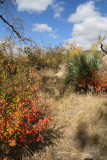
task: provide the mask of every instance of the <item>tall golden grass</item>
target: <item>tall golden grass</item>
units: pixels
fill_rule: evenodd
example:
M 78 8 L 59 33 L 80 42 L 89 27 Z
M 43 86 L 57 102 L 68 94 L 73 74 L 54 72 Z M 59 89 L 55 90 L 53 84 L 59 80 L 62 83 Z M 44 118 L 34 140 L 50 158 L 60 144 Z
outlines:
M 100 95 L 92 95 L 91 93 L 85 94 L 87 95 L 81 94 L 77 94 L 70 92 L 69 88 L 65 88 L 64 83 L 64 78 L 62 77 L 58 79 L 56 77 L 56 72 L 52 71 L 50 71 L 45 74 L 45 80 L 43 81 L 42 92 L 41 91 L 42 96 L 44 96 L 46 101 L 51 103 L 53 104 L 51 109 L 53 117 L 53 121 L 50 129 L 54 130 L 48 135 L 52 141 L 52 145 L 46 146 L 41 150 L 42 151 L 36 152 L 32 158 L 38 160 L 84 160 L 87 158 L 92 158 L 95 160 L 106 160 L 107 158 L 107 152 L 106 154 L 107 146 L 107 103 L 106 96 Z M 63 89 L 63 94 L 59 91 Z

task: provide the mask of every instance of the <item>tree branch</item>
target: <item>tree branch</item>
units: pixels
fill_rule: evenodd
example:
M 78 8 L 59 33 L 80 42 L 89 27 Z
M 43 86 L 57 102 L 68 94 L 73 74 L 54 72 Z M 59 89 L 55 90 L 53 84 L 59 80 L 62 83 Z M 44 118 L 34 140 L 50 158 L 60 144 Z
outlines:
M 5 23 L 9 26 L 18 37 L 18 38 L 22 39 L 22 37 L 18 31 L 17 32 L 13 25 L 11 25 L 6 19 L 5 20 L 1 14 L 0 17 L 3 21 Z
M 103 44 L 102 43 L 100 47 L 103 52 L 107 54 L 107 51 L 103 48 Z
M 23 25 L 22 26 L 22 21 L 13 17 L 9 14 L 10 12 L 9 13 L 9 8 L 12 4 L 14 7 L 13 2 L 16 2 L 16 0 L 0 0 L 0 7 L 1 9 L 0 10 L 4 9 L 2 10 L 4 11 L 0 11 L 1 12 L 0 15 L 0 19 L 10 28 L 13 33 L 15 33 L 18 38 L 22 41 L 24 41 L 25 44 L 25 40 L 27 42 L 31 42 L 35 44 L 36 44 L 35 41 L 30 38 L 27 38 L 22 35 Z M 8 19 L 9 17 L 13 20 L 11 21 L 10 21 L 3 16 L 7 16 Z M 1 6 L 4 5 L 4 7 Z M 21 32 L 20 30 L 21 28 Z
M 26 40 L 31 42 L 32 40 L 28 38 L 26 38 L 20 35 L 20 34 L 15 28 L 12 24 L 10 24 L 6 19 L 5 20 L 1 14 L 0 17 L 3 21 L 3 22 L 7 24 L 18 37 L 20 39 L 23 41 L 25 41 Z M 33 41 L 33 43 L 34 43 L 34 42 Z
M 2 4 L 7 0 L 1 0 L 3 1 L 0 0 L 0 4 Z
M 103 46 L 102 42 L 106 39 L 106 32 L 105 34 L 102 38 L 101 34 L 101 32 L 98 36 L 98 38 L 101 50 L 105 53 L 107 54 L 107 50 L 104 49 Z

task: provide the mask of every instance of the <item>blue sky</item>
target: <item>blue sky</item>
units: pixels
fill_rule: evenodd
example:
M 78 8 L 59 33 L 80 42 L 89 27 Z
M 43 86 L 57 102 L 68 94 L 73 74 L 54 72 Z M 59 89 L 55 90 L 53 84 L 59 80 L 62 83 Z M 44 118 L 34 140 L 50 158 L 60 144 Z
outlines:
M 58 45 L 61 43 L 70 43 L 75 41 L 78 46 L 81 46 L 87 49 L 88 49 L 91 44 L 92 43 L 96 43 L 98 38 L 98 33 L 102 33 L 103 36 L 107 31 L 107 0 L 55 0 L 16 0 L 16 12 L 14 12 L 15 16 L 19 16 L 25 23 L 25 35 L 28 36 L 32 37 L 39 45 L 45 46 L 49 45 L 53 46 Z M 7 34 L 4 30 L 3 24 L 0 20 L 0 25 L 2 26 L 1 31 L 0 38 L 1 38 Z

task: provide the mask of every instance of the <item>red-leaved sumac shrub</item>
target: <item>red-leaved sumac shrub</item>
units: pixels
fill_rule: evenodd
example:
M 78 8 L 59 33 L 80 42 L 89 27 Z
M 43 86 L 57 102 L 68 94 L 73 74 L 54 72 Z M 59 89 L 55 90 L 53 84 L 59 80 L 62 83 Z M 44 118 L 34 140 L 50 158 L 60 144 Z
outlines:
M 103 74 L 105 75 L 102 75 L 100 79 L 100 83 L 97 89 L 97 92 L 101 92 L 105 94 L 107 94 L 107 74 Z
M 0 142 L 4 144 L 8 144 L 7 143 L 11 146 L 22 145 L 26 142 L 26 143 L 30 143 L 34 141 L 39 141 L 43 140 L 42 133 L 42 132 L 48 128 L 51 122 L 51 116 L 49 110 L 50 105 L 44 103 L 42 98 L 38 91 L 39 89 L 39 83 L 35 82 L 35 80 L 37 76 L 34 71 L 34 68 L 30 68 L 29 72 L 29 76 L 28 74 L 27 77 L 22 83 L 15 79 L 16 80 L 10 79 L 8 83 L 8 88 L 5 88 L 1 94 L 0 92 Z M 14 84 L 18 82 L 18 86 L 17 84 Z
M 97 92 L 95 93 L 101 92 L 105 94 L 107 93 L 107 75 L 105 75 L 101 76 L 100 73 L 93 68 L 88 68 L 90 69 L 86 72 L 82 74 L 83 75 L 78 77 L 77 86 L 79 89 L 79 90 L 83 89 L 82 90 L 86 91 L 90 90 L 90 86 L 92 88 L 93 92 Z

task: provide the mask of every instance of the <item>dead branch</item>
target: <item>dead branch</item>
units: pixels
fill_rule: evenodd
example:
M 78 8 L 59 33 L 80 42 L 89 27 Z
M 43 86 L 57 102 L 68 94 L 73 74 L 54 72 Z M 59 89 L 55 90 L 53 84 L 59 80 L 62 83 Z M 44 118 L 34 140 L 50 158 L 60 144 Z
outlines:
M 3 21 L 5 23 L 12 29 L 14 33 L 17 33 L 15 34 L 19 37 L 18 38 L 22 39 L 22 37 L 19 32 L 15 30 L 14 26 L 11 24 L 5 19 L 4 19 L 2 15 L 0 15 L 0 17 Z
M 22 35 L 24 34 L 21 34 L 22 32 L 17 31 L 21 29 L 22 31 L 23 27 L 22 20 L 19 18 L 14 18 L 14 17 L 11 13 L 10 15 L 9 8 L 10 6 L 14 6 L 14 3 L 12 3 L 17 1 L 15 0 L 0 0 L 1 9 L 0 12 L 1 12 L 0 14 L 0 18 L 9 28 L 10 30 L 11 28 L 12 33 L 15 33 L 18 38 L 25 43 L 25 41 L 28 42 L 32 42 L 30 43 L 36 44 L 35 41 L 34 42 L 31 38 L 27 38 Z
M 0 4 L 3 4 L 6 0 L 1 1 L 1 0 L 0 1 Z
M 107 54 L 107 49 L 106 51 L 103 47 L 103 45 L 102 43 L 100 47 L 103 52 Z
M 107 50 L 104 49 L 102 41 L 103 42 L 106 38 L 106 34 L 102 37 L 100 32 L 100 36 L 99 34 L 98 38 L 100 45 L 100 47 L 103 52 L 107 54 Z
M 1 14 L 0 17 L 3 21 L 3 22 L 7 24 L 18 37 L 20 39 L 22 40 L 20 41 L 27 41 L 32 42 L 36 44 L 35 41 L 32 40 L 32 39 L 24 37 L 21 35 L 20 34 L 15 28 L 14 25 L 10 24 Z

